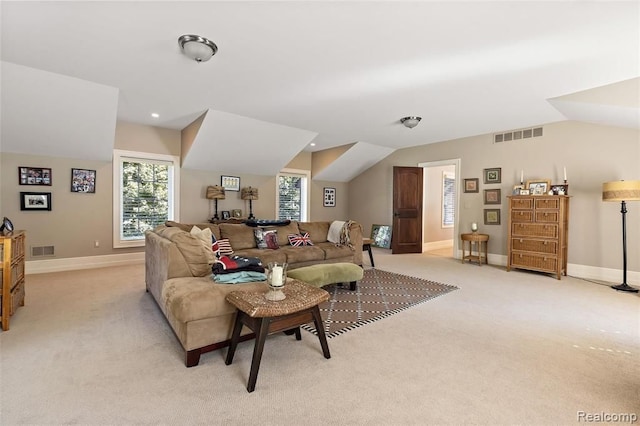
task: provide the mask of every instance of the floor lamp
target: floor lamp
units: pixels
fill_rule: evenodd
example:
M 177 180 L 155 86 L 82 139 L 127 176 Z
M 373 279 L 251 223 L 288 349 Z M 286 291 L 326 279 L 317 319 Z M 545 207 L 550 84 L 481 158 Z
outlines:
M 217 185 L 207 187 L 206 198 L 215 200 L 215 213 L 212 220 L 219 220 L 218 211 L 218 199 L 225 199 L 225 188 L 218 185 Z
M 621 202 L 622 226 L 623 258 L 623 282 L 619 285 L 611 286 L 612 288 L 620 291 L 633 292 L 638 292 L 639 290 L 627 284 L 627 256 L 626 233 L 626 201 L 640 201 L 640 180 L 635 181 L 621 181 L 607 182 L 603 184 L 602 199 L 609 202 Z

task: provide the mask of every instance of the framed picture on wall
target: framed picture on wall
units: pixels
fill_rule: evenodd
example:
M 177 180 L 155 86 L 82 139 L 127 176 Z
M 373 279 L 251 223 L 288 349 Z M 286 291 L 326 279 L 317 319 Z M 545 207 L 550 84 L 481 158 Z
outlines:
M 484 204 L 501 204 L 501 189 L 485 189 L 484 192 Z
M 52 186 L 52 172 L 51 168 L 39 168 L 31 167 L 22 166 L 18 167 L 19 177 L 19 185 L 37 185 Z
M 24 211 L 40 210 L 51 211 L 51 192 L 20 192 L 20 200 L 21 210 Z
M 501 183 L 501 168 L 486 168 L 488 169 L 484 169 L 484 183 L 486 184 Z
M 79 169 L 71 168 L 71 192 L 84 193 L 95 193 L 96 171 L 97 170 Z
M 487 225 L 500 225 L 500 209 L 484 209 L 484 224 Z
M 479 191 L 479 179 L 477 178 L 467 178 L 469 179 L 464 179 L 464 193 L 478 193 Z
M 238 177 L 221 175 L 221 186 L 227 191 L 240 191 L 240 178 Z
M 325 186 L 324 191 L 323 206 L 326 207 L 335 207 L 336 205 L 336 188 L 326 187 Z

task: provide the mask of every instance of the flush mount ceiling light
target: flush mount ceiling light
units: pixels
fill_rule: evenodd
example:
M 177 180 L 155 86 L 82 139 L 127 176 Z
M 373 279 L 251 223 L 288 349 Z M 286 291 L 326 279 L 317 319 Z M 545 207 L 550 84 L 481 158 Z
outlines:
M 186 56 L 198 62 L 204 62 L 209 60 L 216 53 L 218 49 L 215 43 L 206 38 L 195 35 L 181 35 L 178 40 L 180 48 Z
M 401 122 L 405 127 L 409 128 L 413 128 L 417 126 L 422 118 L 421 117 L 413 116 L 409 116 L 407 117 L 401 118 Z

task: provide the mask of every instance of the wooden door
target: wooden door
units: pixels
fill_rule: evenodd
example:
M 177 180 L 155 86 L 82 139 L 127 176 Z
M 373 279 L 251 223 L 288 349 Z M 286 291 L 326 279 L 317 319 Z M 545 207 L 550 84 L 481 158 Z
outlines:
M 393 167 L 393 205 L 392 254 L 413 253 L 422 253 L 422 228 L 423 206 L 423 168 L 419 167 Z

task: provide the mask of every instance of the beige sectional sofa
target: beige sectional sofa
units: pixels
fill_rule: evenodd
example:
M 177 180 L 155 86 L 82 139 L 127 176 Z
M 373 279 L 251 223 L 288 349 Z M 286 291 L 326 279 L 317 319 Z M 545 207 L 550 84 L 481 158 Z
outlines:
M 254 237 L 255 228 L 243 224 L 221 223 L 184 224 L 169 222 L 145 234 L 145 278 L 147 291 L 152 295 L 174 331 L 185 351 L 185 363 L 187 367 L 198 365 L 201 354 L 229 345 L 235 310 L 224 298 L 229 292 L 240 289 L 252 290 L 265 289 L 265 282 L 255 282 L 236 284 L 220 284 L 213 281 L 211 274 L 211 266 L 215 259 L 212 251 L 205 248 L 201 240 L 189 232 L 194 225 L 202 229 L 209 227 L 216 239 L 228 239 L 235 254 L 260 258 L 264 265 L 273 261 L 288 263 L 290 269 L 322 263 L 338 263 L 349 262 L 362 266 L 362 228 L 360 224 L 352 222 L 349 228 L 351 246 L 335 244 L 326 240 L 331 222 L 298 222 L 292 221 L 289 225 L 272 228 L 277 230 L 278 249 L 258 249 Z M 308 233 L 314 246 L 292 247 L 288 241 L 288 234 Z M 250 333 L 246 328 L 242 334 Z

